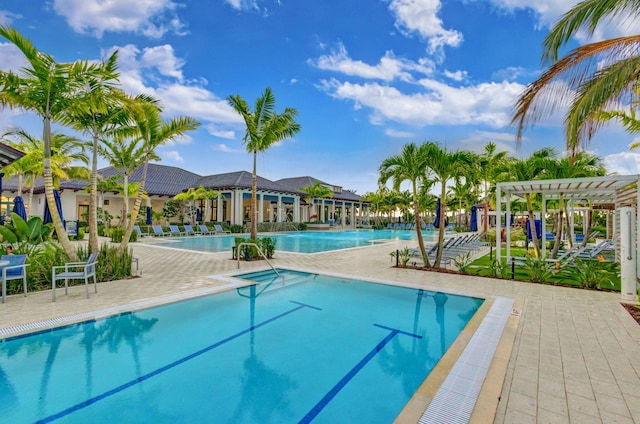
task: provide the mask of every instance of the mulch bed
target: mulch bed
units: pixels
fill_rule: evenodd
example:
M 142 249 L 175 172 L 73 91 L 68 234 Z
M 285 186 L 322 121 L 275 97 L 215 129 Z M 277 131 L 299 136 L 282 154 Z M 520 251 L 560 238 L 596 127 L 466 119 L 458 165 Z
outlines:
M 634 319 L 640 324 L 640 308 L 637 307 L 633 305 L 622 303 L 621 305 L 625 308 Z

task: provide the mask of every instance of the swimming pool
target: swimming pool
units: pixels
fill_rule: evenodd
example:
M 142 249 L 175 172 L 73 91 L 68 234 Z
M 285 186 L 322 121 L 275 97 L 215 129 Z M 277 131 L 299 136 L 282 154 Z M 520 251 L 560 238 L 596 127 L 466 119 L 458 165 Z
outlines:
M 301 253 L 316 253 L 334 250 L 368 246 L 374 243 L 387 242 L 393 240 L 416 240 L 416 232 L 412 230 L 353 230 L 349 231 L 313 232 L 290 232 L 258 237 L 269 237 L 276 240 L 276 250 Z M 153 245 L 173 247 L 206 252 L 230 252 L 235 243 L 235 238 L 240 235 L 225 236 L 184 237 L 169 239 L 163 239 L 158 242 L 154 241 Z M 435 241 L 438 233 L 425 231 L 422 238 L 426 241 Z
M 106 319 L 86 322 L 28 336 L 4 339 L 0 343 L 0 404 L 3 420 L 10 422 L 244 422 L 253 423 L 314 422 L 325 423 L 346 422 L 391 423 L 482 303 L 481 299 L 288 270 L 285 287 L 271 272 L 256 272 L 243 276 L 262 284 L 119 315 Z

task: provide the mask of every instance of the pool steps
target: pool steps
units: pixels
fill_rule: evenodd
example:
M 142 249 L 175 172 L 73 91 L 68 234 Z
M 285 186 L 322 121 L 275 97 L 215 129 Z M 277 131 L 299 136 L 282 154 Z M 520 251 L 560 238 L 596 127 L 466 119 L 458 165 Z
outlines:
M 289 286 L 308 281 L 317 277 L 317 274 L 315 274 L 278 268 L 279 277 L 273 270 L 265 270 L 243 275 L 237 277 L 256 282 L 259 288 L 261 293 L 277 289 L 283 287 L 283 276 L 284 278 L 284 286 Z

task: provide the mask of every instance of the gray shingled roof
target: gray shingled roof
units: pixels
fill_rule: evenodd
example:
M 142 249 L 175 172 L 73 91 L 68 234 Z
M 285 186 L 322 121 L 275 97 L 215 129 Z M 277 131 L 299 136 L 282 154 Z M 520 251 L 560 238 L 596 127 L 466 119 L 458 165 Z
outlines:
M 207 176 L 201 178 L 194 183 L 195 187 L 202 185 L 204 188 L 217 190 L 241 188 L 250 189 L 252 182 L 252 173 L 245 171 L 234 172 Z M 305 195 L 294 188 L 267 179 L 259 176 L 257 178 L 257 190 L 288 193 L 299 195 Z
M 199 187 L 194 183 L 202 177 L 200 175 L 175 167 L 156 164 L 149 164 L 148 167 L 145 188 L 149 195 L 159 195 L 174 196 L 190 187 Z M 108 178 L 114 175 L 121 175 L 121 172 L 112 167 L 100 169 L 99 172 L 104 178 Z M 139 182 L 142 176 L 142 165 L 129 177 L 129 182 Z
M 276 182 L 294 189 L 299 190 L 303 187 L 312 186 L 316 183 L 332 187 L 335 185 L 330 184 L 309 176 L 305 176 L 303 177 L 298 177 L 286 178 L 278 180 Z M 332 198 L 338 200 L 342 200 L 358 202 L 361 201 L 361 197 L 358 195 L 348 190 L 343 190 L 339 193 L 334 192 Z

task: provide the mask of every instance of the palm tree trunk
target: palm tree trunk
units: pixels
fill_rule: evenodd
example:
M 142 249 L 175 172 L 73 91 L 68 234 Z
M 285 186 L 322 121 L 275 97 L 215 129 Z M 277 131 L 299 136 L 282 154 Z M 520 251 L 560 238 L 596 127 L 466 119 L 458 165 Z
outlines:
M 419 204 L 417 196 L 417 190 L 415 182 L 413 185 L 414 198 L 413 201 L 415 224 L 419 247 L 420 251 L 423 261 L 425 267 L 430 267 L 430 262 L 427 255 L 422 236 L 421 231 L 421 227 L 419 211 Z
M 32 211 L 33 203 L 34 185 L 34 181 L 33 181 L 30 186 L 29 191 L 28 205 L 29 211 L 30 211 Z M 31 216 L 31 212 L 30 213 Z
M 257 222 L 258 218 L 257 201 L 257 168 L 256 164 L 257 160 L 257 151 L 254 149 L 253 173 L 252 178 L 252 186 L 251 209 L 251 223 L 250 238 L 253 240 L 257 239 Z M 277 212 L 280 213 L 280 211 Z
M 440 216 L 439 215 L 440 223 L 438 237 L 438 247 L 436 257 L 434 263 L 434 268 L 439 268 L 440 263 L 442 255 L 442 250 L 444 240 L 445 224 L 445 219 L 444 221 L 446 204 L 445 200 L 446 192 L 446 181 L 443 181 L 441 193 Z
M 147 155 L 144 162 L 143 170 L 138 191 L 138 194 L 134 203 L 133 209 L 131 213 L 131 219 L 128 224 L 124 235 L 119 248 L 120 252 L 124 252 L 127 251 L 130 238 L 133 231 L 133 226 L 136 220 L 142 203 L 142 199 L 145 188 L 148 167 L 148 163 L 150 159 L 150 155 Z
M 97 177 L 98 173 L 97 169 L 98 165 L 98 156 L 97 152 L 98 140 L 98 134 L 93 135 L 92 165 L 90 187 L 89 214 L 88 220 L 89 228 L 89 249 L 91 253 L 97 253 L 99 248 L 97 221 Z
M 129 201 L 128 188 L 128 173 L 125 172 L 123 178 L 123 187 L 124 191 L 123 196 L 123 216 L 122 220 L 124 229 L 128 227 L 128 218 L 127 220 L 128 212 L 128 205 Z
M 45 115 L 44 122 L 44 132 L 43 136 L 44 146 L 44 166 L 43 175 L 45 190 L 45 195 L 47 199 L 50 213 L 52 218 L 54 230 L 55 230 L 60 244 L 65 251 L 70 260 L 76 262 L 79 260 L 75 249 L 71 243 L 65 230 L 61 219 L 56 207 L 53 191 L 53 181 L 51 163 L 51 135 L 50 118 Z

